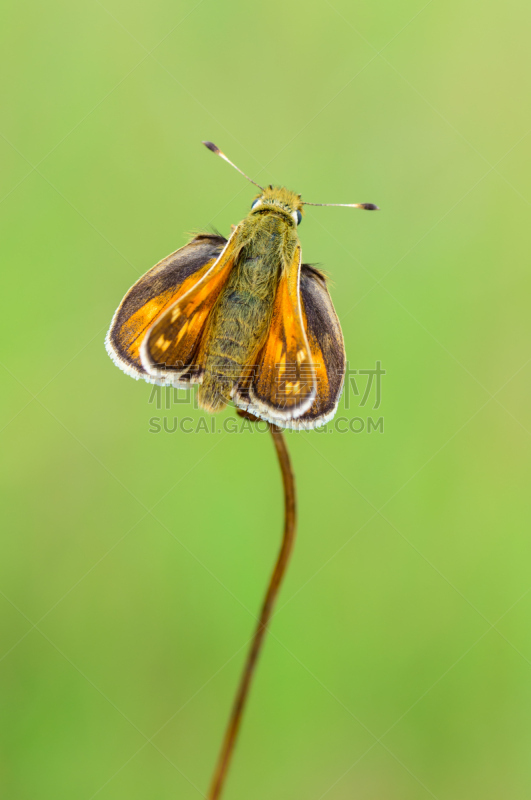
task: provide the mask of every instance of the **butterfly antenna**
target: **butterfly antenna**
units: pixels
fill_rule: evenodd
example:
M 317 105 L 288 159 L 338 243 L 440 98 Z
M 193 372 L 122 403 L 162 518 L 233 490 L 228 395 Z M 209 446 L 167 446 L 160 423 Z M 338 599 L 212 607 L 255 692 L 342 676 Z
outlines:
M 213 143 L 209 141 L 203 141 L 202 143 L 211 151 L 219 156 L 233 167 L 249 181 L 259 188 L 264 192 L 264 188 L 257 183 L 248 176 L 240 169 Z
M 303 205 L 320 206 L 333 206 L 342 207 L 357 208 L 367 210 L 380 210 L 379 207 L 374 204 L 370 203 L 346 204 L 321 204 L 304 202 Z

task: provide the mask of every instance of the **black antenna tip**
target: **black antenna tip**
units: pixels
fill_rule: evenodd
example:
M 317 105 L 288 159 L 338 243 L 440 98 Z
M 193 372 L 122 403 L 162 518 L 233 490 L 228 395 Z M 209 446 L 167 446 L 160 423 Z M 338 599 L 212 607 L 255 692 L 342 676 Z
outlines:
M 374 204 L 370 203 L 364 203 L 359 206 L 365 210 L 380 210 L 379 207 Z
M 221 152 L 217 146 L 213 143 L 209 141 L 203 141 L 202 143 L 210 150 L 215 153 L 218 154 Z

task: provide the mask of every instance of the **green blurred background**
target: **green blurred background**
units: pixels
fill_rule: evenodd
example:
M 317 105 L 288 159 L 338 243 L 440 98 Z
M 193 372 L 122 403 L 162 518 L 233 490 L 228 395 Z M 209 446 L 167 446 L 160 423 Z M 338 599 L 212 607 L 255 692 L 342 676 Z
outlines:
M 186 231 L 215 226 L 225 233 L 248 212 L 255 189 L 199 144 L 210 138 L 257 181 L 286 184 L 312 202 L 377 202 L 383 210 L 374 215 L 340 209 L 309 209 L 300 231 L 305 259 L 328 269 L 352 369 L 385 368 L 380 409 L 353 396 L 338 417 L 384 418 L 384 433 L 288 433 L 298 481 L 301 520 L 295 554 L 259 668 L 225 795 L 227 800 L 321 800 L 524 799 L 531 794 L 531 587 L 529 521 L 529 297 L 530 207 L 529 2 L 399 2 L 143 2 L 54 0 L 44 5 L 7 3 L 2 31 L 0 218 L 3 258 L 1 437 L 3 528 L 0 570 L 2 731 L 0 777 L 7 800 L 164 800 L 205 795 L 251 631 L 279 542 L 282 516 L 280 479 L 267 434 L 149 433 L 152 416 L 203 415 L 182 404 L 157 412 L 148 385 L 122 375 L 106 355 L 102 341 L 114 311 L 128 287 L 155 262 L 186 242 Z

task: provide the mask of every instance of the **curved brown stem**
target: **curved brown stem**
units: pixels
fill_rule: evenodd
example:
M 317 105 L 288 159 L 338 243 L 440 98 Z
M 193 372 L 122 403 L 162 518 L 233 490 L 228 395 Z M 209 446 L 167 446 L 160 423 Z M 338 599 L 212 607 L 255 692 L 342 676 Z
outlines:
M 243 712 L 258 658 L 272 613 L 274 605 L 291 553 L 295 539 L 296 513 L 295 484 L 288 451 L 281 429 L 269 424 L 282 474 L 285 505 L 284 528 L 282 543 L 264 600 L 259 619 L 241 678 L 225 734 L 217 764 L 208 795 L 208 800 L 217 800 L 221 795 L 233 752 Z

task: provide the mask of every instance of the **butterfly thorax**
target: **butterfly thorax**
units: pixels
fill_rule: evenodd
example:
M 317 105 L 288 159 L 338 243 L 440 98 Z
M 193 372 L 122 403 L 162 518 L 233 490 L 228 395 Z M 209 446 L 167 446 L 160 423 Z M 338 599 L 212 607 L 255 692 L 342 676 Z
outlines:
M 286 213 L 271 207 L 259 214 L 253 212 L 241 224 L 235 234 L 239 240 L 241 249 L 227 282 L 213 310 L 209 324 L 209 351 L 206 356 L 204 378 L 199 390 L 199 401 L 201 406 L 210 410 L 217 410 L 230 400 L 233 389 L 244 374 L 249 374 L 266 339 L 270 327 L 275 295 L 282 270 L 291 262 L 298 240 L 295 226 Z

